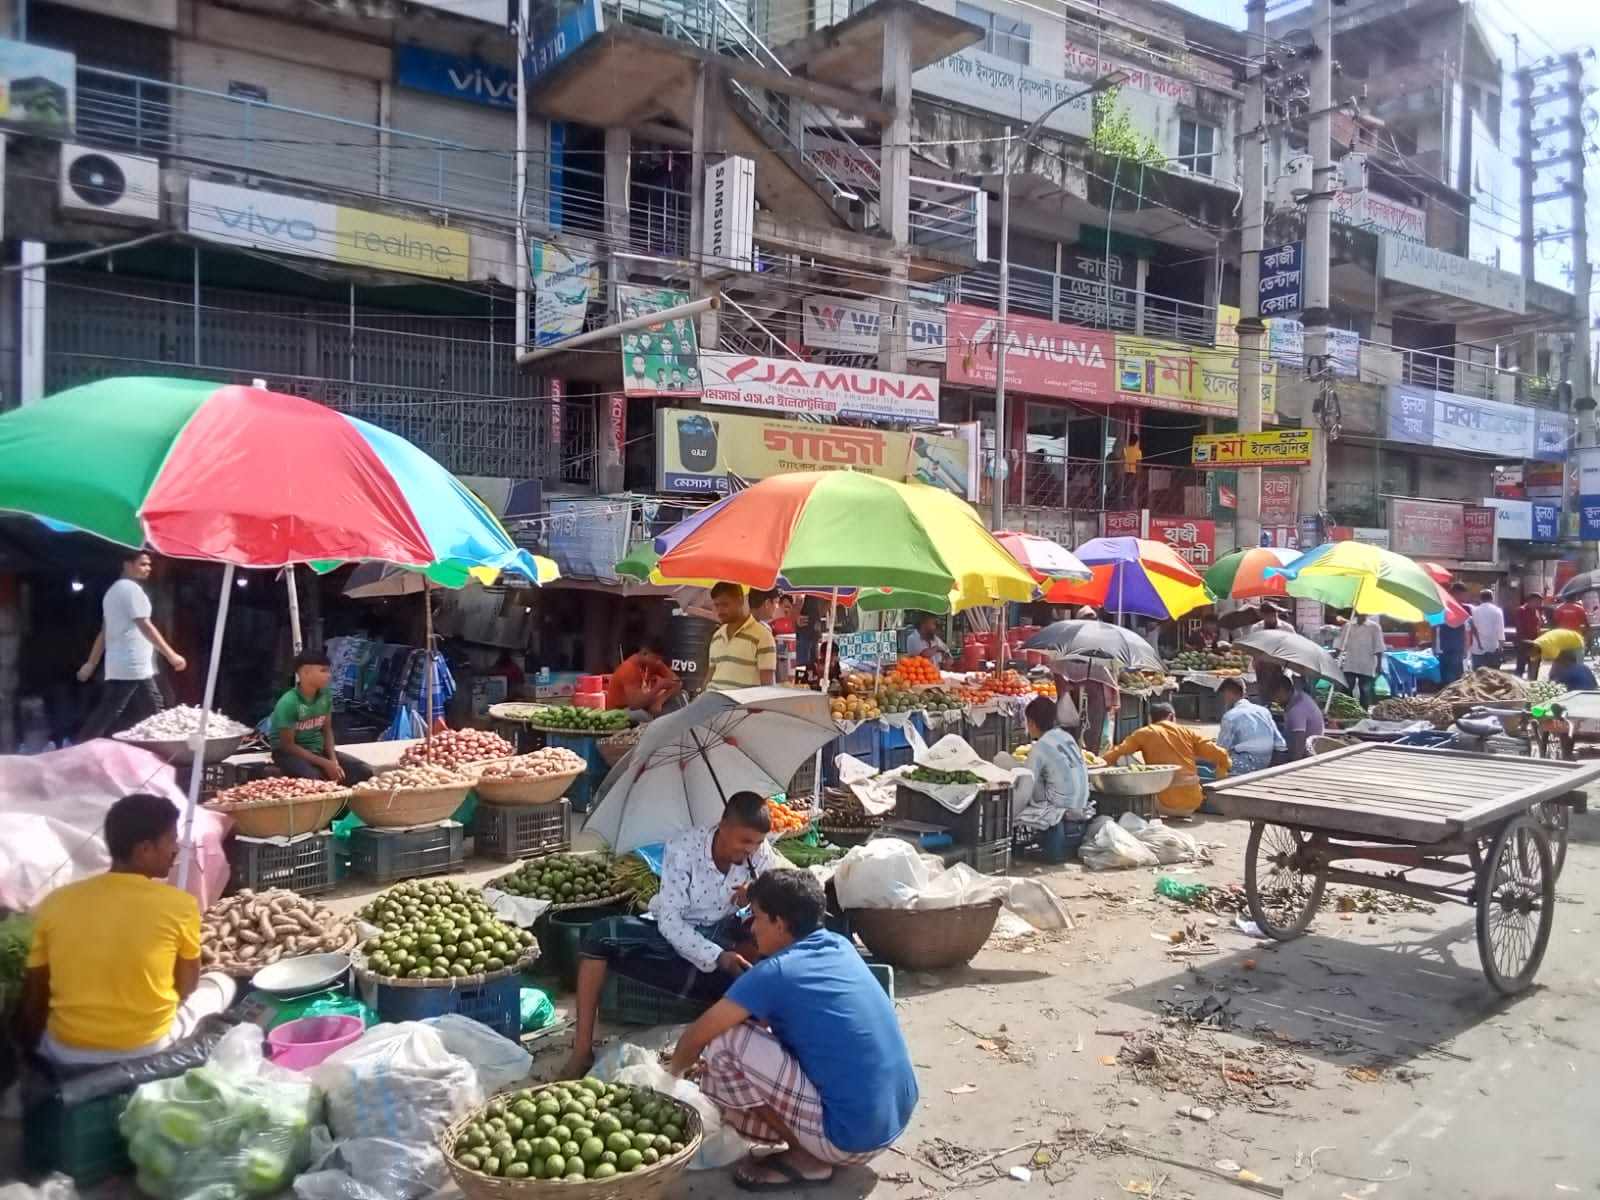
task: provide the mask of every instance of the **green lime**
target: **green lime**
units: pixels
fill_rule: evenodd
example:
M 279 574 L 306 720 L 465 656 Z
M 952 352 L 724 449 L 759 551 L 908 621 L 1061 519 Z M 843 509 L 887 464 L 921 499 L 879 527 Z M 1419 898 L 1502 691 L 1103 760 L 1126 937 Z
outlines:
M 506 1166 L 503 1177 L 511 1179 L 529 1178 L 531 1171 L 530 1164 L 523 1161 L 516 1161 Z
M 598 1161 L 605 1149 L 604 1143 L 597 1137 L 589 1137 L 581 1144 L 580 1153 L 583 1162 L 592 1164 Z
M 554 1179 L 563 1176 L 567 1170 L 566 1160 L 561 1154 L 555 1154 L 545 1160 L 541 1177 Z
M 533 1143 L 526 1139 L 518 1139 L 514 1144 L 515 1158 L 519 1161 L 529 1161 L 534 1155 Z
M 511 1112 L 505 1119 L 506 1129 L 514 1138 L 520 1135 L 525 1128 L 525 1121 L 520 1117 Z
M 614 1165 L 617 1163 L 617 1153 L 608 1149 L 602 1153 L 600 1161 Z
M 564 1158 L 571 1159 L 581 1157 L 581 1151 L 580 1144 L 576 1141 L 569 1139 L 564 1141 L 561 1147 L 561 1153 Z
M 619 1154 L 632 1148 L 632 1139 L 628 1134 L 619 1131 L 608 1134 L 606 1141 L 606 1148 Z
M 632 1146 L 634 1150 L 642 1152 L 644 1149 L 652 1147 L 654 1142 L 654 1135 L 650 1133 L 635 1133 L 632 1137 Z
M 652 1147 L 641 1152 L 644 1165 L 653 1165 L 660 1161 L 661 1155 L 656 1148 Z
M 674 1122 L 668 1122 L 659 1132 L 671 1141 L 679 1141 L 682 1137 L 682 1131 L 680 1126 Z
M 621 1122 L 617 1117 L 608 1113 L 599 1117 L 595 1123 L 596 1131 L 603 1135 L 610 1135 L 621 1130 Z
M 534 1146 L 534 1152 L 538 1157 L 543 1158 L 560 1153 L 560 1143 L 552 1136 L 546 1136 L 539 1139 Z
M 596 1096 L 604 1094 L 605 1086 L 600 1080 L 592 1077 L 587 1077 L 579 1081 L 578 1085 L 590 1094 Z
M 603 1162 L 596 1165 L 590 1178 L 601 1179 L 613 1177 L 617 1174 L 617 1167 L 609 1163 Z
M 554 1139 L 558 1142 L 563 1142 L 571 1139 L 573 1135 L 569 1125 L 564 1119 L 548 1132 L 548 1136 Z
M 547 1096 L 539 1101 L 537 1105 L 537 1111 L 540 1116 L 548 1115 L 552 1117 L 560 1116 L 561 1108 L 560 1103 L 554 1099 Z
M 655 1150 L 661 1154 L 665 1154 L 670 1151 L 673 1140 L 662 1134 L 659 1134 L 654 1137 L 652 1145 Z
M 496 1156 L 491 1155 L 481 1159 L 481 1170 L 486 1174 L 493 1176 L 499 1176 L 501 1169 L 501 1160 Z
M 586 1178 L 585 1174 L 585 1170 L 582 1164 L 574 1165 L 569 1165 L 566 1175 L 562 1177 L 563 1181 L 580 1182 Z
M 642 1152 L 635 1149 L 629 1149 L 619 1155 L 618 1168 L 624 1172 L 630 1172 L 638 1168 L 643 1162 Z
M 482 1161 L 479 1156 L 470 1152 L 458 1154 L 456 1157 L 458 1163 L 469 1170 L 478 1171 L 482 1169 Z
M 541 1134 L 548 1134 L 557 1127 L 558 1121 L 556 1116 L 548 1114 L 543 1114 L 535 1119 L 534 1128 Z
M 657 1130 L 657 1125 L 654 1120 L 647 1116 L 638 1120 L 635 1124 L 634 1128 L 636 1132 L 654 1134 Z

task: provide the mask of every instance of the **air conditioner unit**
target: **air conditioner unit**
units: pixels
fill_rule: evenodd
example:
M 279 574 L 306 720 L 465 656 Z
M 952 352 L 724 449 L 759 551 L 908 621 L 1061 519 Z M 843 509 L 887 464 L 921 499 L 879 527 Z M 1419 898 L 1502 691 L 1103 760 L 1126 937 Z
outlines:
M 123 222 L 153 222 L 161 219 L 160 163 L 155 159 L 106 151 L 64 142 L 60 149 L 58 202 L 64 213 L 85 214 Z

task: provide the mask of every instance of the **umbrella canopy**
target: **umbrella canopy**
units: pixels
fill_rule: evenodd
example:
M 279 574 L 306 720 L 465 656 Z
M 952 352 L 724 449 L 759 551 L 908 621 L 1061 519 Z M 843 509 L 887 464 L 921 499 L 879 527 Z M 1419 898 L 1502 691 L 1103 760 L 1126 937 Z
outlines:
M 353 599 L 382 599 L 422 593 L 430 581 L 426 572 L 410 568 L 375 562 L 365 562 L 356 566 L 346 581 L 342 594 Z M 560 578 L 559 567 L 554 561 L 543 556 L 533 555 L 532 559 L 539 576 L 530 582 L 542 586 Z M 464 579 L 460 587 L 470 580 Z
M 490 511 L 454 476 L 403 438 L 309 400 L 256 388 L 171 378 L 125 377 L 84 384 L 0 416 L 0 509 L 46 517 L 129 547 L 147 546 L 164 555 L 259 567 L 374 559 L 423 568 L 442 586 L 460 587 L 474 573 L 491 581 L 503 569 L 538 577 L 532 557 L 515 545 Z
M 995 538 L 1015 560 L 1039 581 L 1068 581 L 1080 583 L 1089 581 L 1092 577 L 1091 569 L 1069 550 L 1050 540 L 1031 533 L 1011 531 L 1002 531 L 995 534 Z M 1048 589 L 1044 600 L 1049 601 Z
M 1325 604 L 1414 623 L 1443 612 L 1444 606 L 1437 583 L 1410 558 L 1369 544 L 1352 541 L 1342 541 L 1315 547 L 1281 570 L 1291 596 L 1315 599 Z
M 1447 625 L 1452 628 L 1459 628 L 1466 623 L 1470 615 L 1469 610 L 1452 596 L 1445 586 L 1436 581 L 1435 585 L 1442 610 L 1436 614 L 1429 614 L 1426 619 L 1430 625 Z
M 1247 651 L 1255 658 L 1272 662 L 1306 676 L 1319 677 L 1339 686 L 1345 685 L 1344 675 L 1333 655 L 1309 639 L 1286 629 L 1260 629 L 1233 640 L 1232 647 Z
M 1055 651 L 1058 655 L 1107 659 L 1129 669 L 1163 670 L 1163 664 L 1158 654 L 1147 640 L 1132 631 L 1113 624 L 1096 620 L 1064 620 L 1046 626 L 1024 643 L 1024 649 Z
M 1287 565 L 1300 557 L 1300 551 L 1273 547 L 1252 547 L 1232 552 L 1217 561 L 1204 575 L 1205 586 L 1218 598 L 1245 599 L 1287 595 L 1287 581 L 1279 574 L 1267 572 Z
M 1440 564 L 1430 561 L 1422 561 L 1417 564 L 1428 576 L 1441 585 L 1449 585 L 1454 577 L 1452 572 Z
M 1036 583 L 990 534 L 967 503 L 950 493 L 927 485 L 906 484 L 849 471 L 789 473 L 770 477 L 695 514 L 656 539 L 657 569 L 668 579 L 724 579 L 759 588 L 775 587 L 780 577 L 795 589 L 890 588 L 931 596 L 952 596 L 958 606 L 1033 599 Z
M 1095 538 L 1076 549 L 1077 557 L 1092 570 L 1092 580 L 1081 584 L 1060 584 L 1050 590 L 1048 599 L 1053 603 L 1091 604 L 1111 614 L 1127 613 L 1159 620 L 1174 619 L 1213 601 L 1198 573 L 1165 542 L 1130 537 Z
M 786 790 L 799 767 L 825 744 L 838 736 L 825 695 L 801 689 L 767 687 L 702 694 L 683 709 L 657 719 L 646 726 L 637 744 L 607 777 L 584 828 L 601 836 L 617 855 L 665 840 L 684 830 L 717 823 L 727 797 L 745 789 L 767 796 Z
M 1566 600 L 1579 599 L 1590 591 L 1600 591 L 1600 571 L 1591 571 L 1578 574 L 1563 587 L 1559 595 L 1559 599 Z

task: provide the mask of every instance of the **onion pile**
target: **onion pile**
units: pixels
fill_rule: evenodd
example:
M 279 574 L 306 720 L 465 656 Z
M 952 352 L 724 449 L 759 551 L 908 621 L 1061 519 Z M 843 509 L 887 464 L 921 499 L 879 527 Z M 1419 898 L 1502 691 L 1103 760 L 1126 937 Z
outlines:
M 273 889 L 259 893 L 246 889 L 217 902 L 203 914 L 201 936 L 201 966 L 237 971 L 259 968 L 287 957 L 343 951 L 354 941 L 354 926 L 329 910 L 287 889 Z
M 258 779 L 219 792 L 211 803 L 211 807 L 224 810 L 277 806 L 332 793 L 343 793 L 346 789 L 345 785 L 322 779 L 304 779 L 284 776 Z
M 565 748 L 554 747 L 543 749 L 524 755 L 491 763 L 478 774 L 479 781 L 515 780 L 539 778 L 569 774 L 587 769 L 587 763 L 582 757 Z
M 123 740 L 144 741 L 172 741 L 185 739 L 199 731 L 202 709 L 196 706 L 180 705 L 157 713 L 141 721 L 132 727 L 115 735 Z M 229 718 L 215 708 L 210 714 L 206 730 L 208 738 L 224 738 L 241 736 L 250 732 L 250 728 Z
M 443 731 L 410 747 L 400 759 L 401 766 L 432 765 L 448 768 L 455 768 L 473 763 L 509 757 L 516 753 L 516 747 L 500 736 L 491 732 L 473 729 Z
M 432 789 L 466 784 L 470 780 L 465 776 L 438 766 L 414 765 L 395 768 L 355 785 L 353 790 L 357 792 L 386 794 L 395 791 L 409 789 Z

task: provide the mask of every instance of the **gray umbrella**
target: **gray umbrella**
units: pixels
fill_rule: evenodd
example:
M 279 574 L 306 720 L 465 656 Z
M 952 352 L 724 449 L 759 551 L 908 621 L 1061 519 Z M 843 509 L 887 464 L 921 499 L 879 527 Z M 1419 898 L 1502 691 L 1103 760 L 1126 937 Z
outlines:
M 1294 632 L 1284 629 L 1258 629 L 1244 636 L 1234 639 L 1231 644 L 1234 648 L 1246 651 L 1255 659 L 1269 661 L 1306 676 L 1319 677 L 1339 686 L 1345 686 L 1345 678 L 1334 657 L 1314 642 Z
M 1164 670 L 1161 659 L 1149 642 L 1138 634 L 1113 624 L 1096 620 L 1066 620 L 1053 623 L 1038 632 L 1025 643 L 1024 649 L 1053 651 L 1059 655 L 1109 659 L 1128 669 Z

